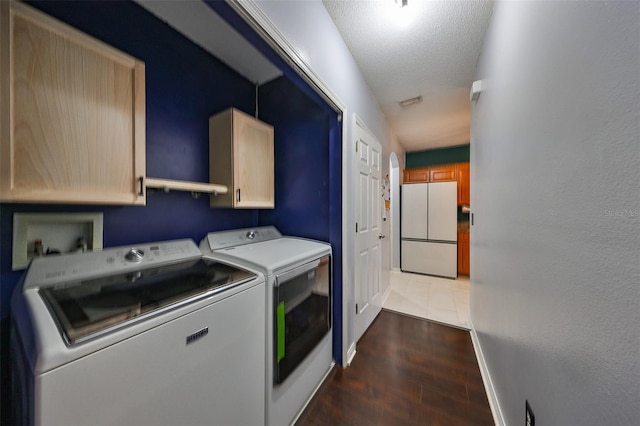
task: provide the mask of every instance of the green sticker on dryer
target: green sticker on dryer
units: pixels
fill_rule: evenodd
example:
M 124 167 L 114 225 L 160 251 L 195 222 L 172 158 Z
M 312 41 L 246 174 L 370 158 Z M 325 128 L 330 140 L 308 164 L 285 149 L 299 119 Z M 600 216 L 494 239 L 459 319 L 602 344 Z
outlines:
M 280 362 L 285 356 L 285 311 L 284 302 L 280 302 L 277 307 L 277 362 Z

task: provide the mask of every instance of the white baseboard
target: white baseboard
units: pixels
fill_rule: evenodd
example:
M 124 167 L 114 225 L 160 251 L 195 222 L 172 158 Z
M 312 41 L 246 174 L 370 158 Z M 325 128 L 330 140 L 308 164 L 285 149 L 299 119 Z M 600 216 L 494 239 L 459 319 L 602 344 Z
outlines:
M 356 348 L 354 343 L 348 350 L 347 353 L 346 365 L 347 367 L 350 365 L 354 358 L 356 354 Z
M 482 350 L 473 322 L 469 318 L 468 322 L 470 327 L 470 331 L 472 342 L 480 370 L 490 407 L 494 421 L 496 426 L 505 426 L 505 423 L 495 389 L 492 382 L 491 377 L 486 364 Z
M 391 292 L 391 286 L 389 285 L 383 294 L 381 298 L 381 307 L 383 307 L 387 299 Z

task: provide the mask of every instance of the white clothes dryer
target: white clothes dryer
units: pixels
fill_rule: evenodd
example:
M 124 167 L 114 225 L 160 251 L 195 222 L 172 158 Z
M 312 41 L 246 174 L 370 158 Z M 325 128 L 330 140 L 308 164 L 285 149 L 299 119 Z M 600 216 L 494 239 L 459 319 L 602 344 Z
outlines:
M 307 239 L 283 236 L 275 227 L 260 227 L 256 228 L 209 233 L 200 245 L 203 257 L 259 272 L 265 276 L 266 286 L 266 410 L 267 424 L 271 426 L 284 426 L 295 422 L 333 366 L 331 324 L 332 313 L 331 246 L 327 243 Z

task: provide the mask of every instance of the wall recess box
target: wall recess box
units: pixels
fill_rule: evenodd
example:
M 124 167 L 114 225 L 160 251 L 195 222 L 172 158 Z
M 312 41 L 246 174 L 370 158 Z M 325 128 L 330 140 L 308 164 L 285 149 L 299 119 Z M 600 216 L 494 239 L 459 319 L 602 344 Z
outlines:
M 87 244 L 87 250 L 101 250 L 103 246 L 103 213 L 15 213 L 13 220 L 13 235 L 12 270 L 24 269 L 29 263 L 34 254 L 34 240 L 41 240 L 46 252 L 46 248 L 58 250 L 62 254 L 76 250 L 78 237 L 83 237 Z

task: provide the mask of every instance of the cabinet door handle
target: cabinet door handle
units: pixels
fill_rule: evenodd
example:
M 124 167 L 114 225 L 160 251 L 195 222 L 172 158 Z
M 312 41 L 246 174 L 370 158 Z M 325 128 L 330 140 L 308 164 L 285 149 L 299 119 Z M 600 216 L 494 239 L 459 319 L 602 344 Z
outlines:
M 141 176 L 138 178 L 139 184 L 139 192 L 138 194 L 139 196 L 143 196 L 144 194 L 144 178 L 145 177 Z
M 237 202 L 240 202 L 241 200 L 240 190 L 238 187 L 237 192 Z

